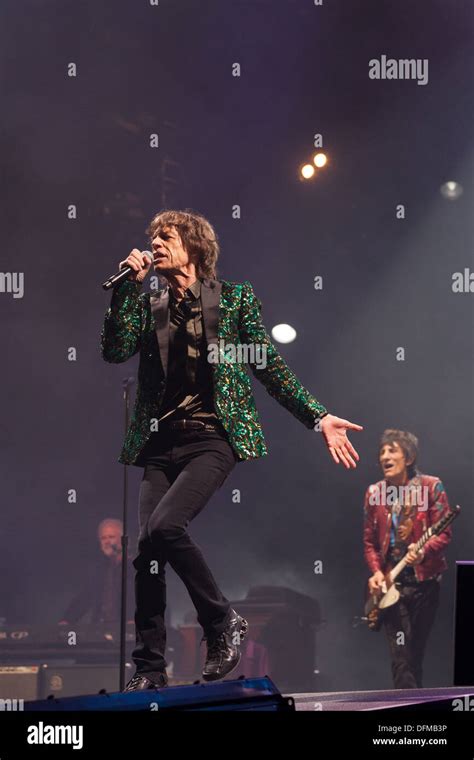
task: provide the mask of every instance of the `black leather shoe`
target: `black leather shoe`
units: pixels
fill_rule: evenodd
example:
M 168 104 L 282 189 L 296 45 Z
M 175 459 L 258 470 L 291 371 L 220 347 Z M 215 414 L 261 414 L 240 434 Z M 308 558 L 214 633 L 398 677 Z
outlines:
M 162 688 L 168 685 L 167 673 L 159 673 L 157 674 L 153 674 L 153 681 L 144 675 L 136 674 L 132 677 L 125 687 L 123 692 Z
M 207 643 L 207 658 L 203 669 L 202 676 L 205 681 L 212 681 L 221 679 L 227 675 L 237 667 L 241 658 L 241 653 L 239 647 L 248 631 L 248 622 L 232 609 L 231 611 L 232 617 L 229 623 L 222 633 L 211 637 L 205 636 L 203 638 Z

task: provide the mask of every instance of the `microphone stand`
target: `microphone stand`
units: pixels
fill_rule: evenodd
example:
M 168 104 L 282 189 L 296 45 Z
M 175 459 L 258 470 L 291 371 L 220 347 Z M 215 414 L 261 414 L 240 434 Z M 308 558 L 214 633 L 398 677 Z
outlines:
M 127 516 L 128 508 L 128 465 L 123 465 L 123 513 L 122 518 L 123 526 L 123 530 L 121 538 L 122 556 L 121 591 L 120 641 L 119 680 L 119 690 L 123 691 L 125 684 L 126 635 L 127 603 L 127 587 L 128 553 Z M 134 381 L 134 377 L 128 377 L 123 380 L 124 415 L 125 431 L 125 435 L 128 429 L 129 417 L 130 388 Z

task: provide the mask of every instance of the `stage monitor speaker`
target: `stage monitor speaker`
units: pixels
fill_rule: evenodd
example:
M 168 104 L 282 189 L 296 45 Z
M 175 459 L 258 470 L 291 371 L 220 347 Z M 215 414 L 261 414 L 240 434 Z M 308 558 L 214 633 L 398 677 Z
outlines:
M 268 677 L 258 679 L 241 679 L 216 682 L 164 687 L 160 689 L 60 698 L 52 698 L 24 703 L 24 712 L 113 711 L 232 711 L 295 711 L 295 704 L 292 697 L 283 697 L 273 682 Z
M 454 629 L 454 686 L 474 686 L 474 650 L 473 646 L 474 632 L 474 561 L 457 561 L 456 566 L 455 624 Z

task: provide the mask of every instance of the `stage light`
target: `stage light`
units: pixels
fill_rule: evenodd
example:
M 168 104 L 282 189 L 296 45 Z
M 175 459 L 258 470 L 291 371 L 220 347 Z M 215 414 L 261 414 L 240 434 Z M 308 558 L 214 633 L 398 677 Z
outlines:
M 282 323 L 274 326 L 271 331 L 272 337 L 278 342 L 284 344 L 289 343 L 295 340 L 297 334 L 293 327 L 287 324 Z
M 440 191 L 443 197 L 450 200 L 455 200 L 460 197 L 463 191 L 463 187 L 458 183 L 454 181 L 447 181 L 440 187 Z
M 301 174 L 304 179 L 308 179 L 314 176 L 315 172 L 315 171 L 314 167 L 310 164 L 305 164 L 301 169 Z
M 318 153 L 314 155 L 313 161 L 316 167 L 320 168 L 324 166 L 327 162 L 327 158 L 326 154 L 322 153 Z

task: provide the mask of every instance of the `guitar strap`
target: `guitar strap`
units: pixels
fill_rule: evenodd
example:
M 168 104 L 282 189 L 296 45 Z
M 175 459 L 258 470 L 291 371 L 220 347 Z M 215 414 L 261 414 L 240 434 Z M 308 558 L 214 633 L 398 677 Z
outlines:
M 421 492 L 421 477 L 415 476 L 410 480 L 404 493 L 403 503 L 401 505 L 398 499 L 392 506 L 391 514 L 392 520 L 392 529 L 391 553 L 394 559 L 398 561 L 406 552 L 415 519 Z

